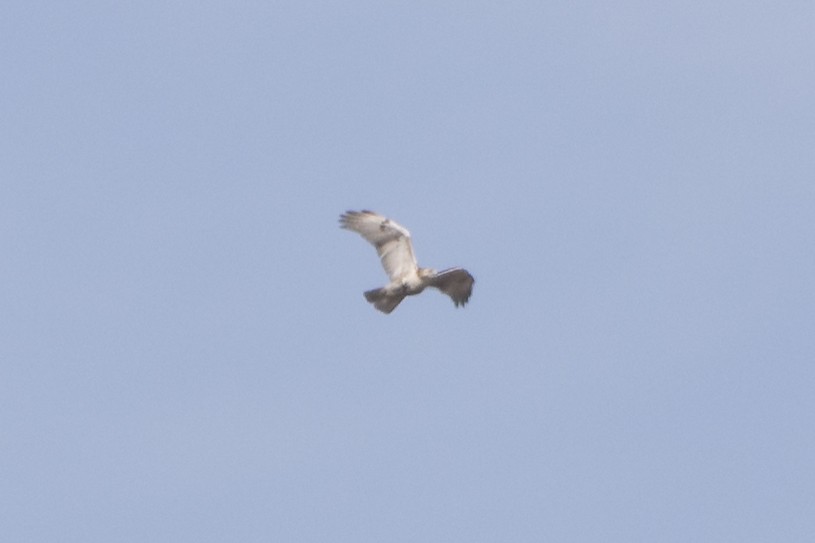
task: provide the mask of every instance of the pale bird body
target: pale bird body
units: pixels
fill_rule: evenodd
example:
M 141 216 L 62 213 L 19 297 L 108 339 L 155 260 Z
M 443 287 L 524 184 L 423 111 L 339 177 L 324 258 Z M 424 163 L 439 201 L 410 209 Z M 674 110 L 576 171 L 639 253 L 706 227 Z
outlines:
M 406 296 L 419 294 L 429 286 L 437 288 L 452 298 L 456 307 L 465 305 L 471 296 L 474 279 L 470 273 L 461 268 L 452 268 L 438 272 L 432 269 L 418 267 L 411 241 L 410 233 L 406 228 L 383 216 L 370 211 L 364 210 L 360 212 L 348 211 L 340 217 L 341 227 L 358 233 L 376 248 L 382 264 L 390 279 L 390 283 L 382 288 L 370 290 L 364 293 L 365 298 L 379 310 L 385 313 L 391 313 Z

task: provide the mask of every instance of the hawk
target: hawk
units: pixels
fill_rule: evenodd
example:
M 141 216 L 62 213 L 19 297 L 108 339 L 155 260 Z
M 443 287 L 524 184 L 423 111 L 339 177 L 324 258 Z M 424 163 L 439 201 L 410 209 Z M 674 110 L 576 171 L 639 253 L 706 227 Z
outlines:
M 426 287 L 435 287 L 452 298 L 456 307 L 465 305 L 471 296 L 474 280 L 473 276 L 463 268 L 451 268 L 438 272 L 432 269 L 418 267 L 408 230 L 390 219 L 371 211 L 349 211 L 341 215 L 339 221 L 342 228 L 357 232 L 376 248 L 382 264 L 390 279 L 390 283 L 384 287 L 363 292 L 366 300 L 373 304 L 375 308 L 387 314 L 391 313 L 406 296 L 420 294 Z

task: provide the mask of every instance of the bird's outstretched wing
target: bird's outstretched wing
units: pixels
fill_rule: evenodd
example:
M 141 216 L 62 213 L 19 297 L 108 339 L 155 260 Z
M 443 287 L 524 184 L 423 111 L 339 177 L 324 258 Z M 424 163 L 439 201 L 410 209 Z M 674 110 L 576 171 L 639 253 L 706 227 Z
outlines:
M 451 268 L 437 273 L 430 281 L 428 285 L 437 288 L 449 296 L 453 301 L 456 307 L 465 305 L 470 298 L 475 280 L 469 272 L 461 268 Z
M 418 267 L 411 243 L 410 234 L 407 229 L 383 216 L 371 211 L 364 210 L 359 212 L 355 211 L 348 211 L 340 217 L 341 227 L 357 232 L 365 239 L 375 246 L 384 268 L 389 277 L 393 281 L 415 273 Z

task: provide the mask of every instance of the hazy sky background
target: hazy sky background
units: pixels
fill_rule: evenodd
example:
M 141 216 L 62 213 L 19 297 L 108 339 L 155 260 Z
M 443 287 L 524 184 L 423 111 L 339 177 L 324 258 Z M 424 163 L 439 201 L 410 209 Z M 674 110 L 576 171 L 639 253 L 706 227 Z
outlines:
M 8 1 L 0 6 L 0 489 L 0 523 L 7 542 L 268 542 L 813 541 L 815 515 L 815 3 L 802 2 L 400 2 Z M 477 279 L 471 303 L 462 310 L 434 291 L 407 300 L 389 317 L 368 306 L 361 292 L 386 282 L 372 247 L 336 225 L 340 212 L 361 207 L 385 213 L 411 229 L 420 263 L 434 268 L 465 265 Z

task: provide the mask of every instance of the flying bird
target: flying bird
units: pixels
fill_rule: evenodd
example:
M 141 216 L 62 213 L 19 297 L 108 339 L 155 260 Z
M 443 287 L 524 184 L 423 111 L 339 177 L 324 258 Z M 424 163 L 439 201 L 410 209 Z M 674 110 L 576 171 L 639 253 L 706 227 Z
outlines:
M 384 287 L 363 292 L 366 300 L 373 304 L 375 308 L 387 314 L 391 313 L 406 296 L 420 294 L 426 287 L 435 287 L 452 298 L 456 307 L 465 305 L 471 296 L 474 280 L 473 276 L 463 268 L 451 268 L 438 272 L 434 269 L 418 267 L 408 230 L 390 219 L 371 211 L 362 211 L 348 211 L 340 216 L 341 227 L 358 233 L 376 248 L 382 264 L 390 279 L 390 283 Z

